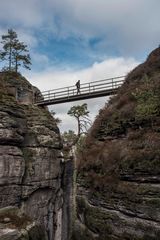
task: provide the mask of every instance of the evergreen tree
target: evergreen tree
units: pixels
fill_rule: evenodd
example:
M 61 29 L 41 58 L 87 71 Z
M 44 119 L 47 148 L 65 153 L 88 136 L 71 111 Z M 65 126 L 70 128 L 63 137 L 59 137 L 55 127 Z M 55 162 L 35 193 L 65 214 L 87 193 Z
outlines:
M 2 35 L 2 39 L 1 44 L 3 45 L 3 49 L 4 50 L 0 51 L 0 59 L 3 61 L 8 61 L 8 65 L 7 69 L 10 71 L 11 71 L 12 65 L 12 60 L 13 48 L 15 41 L 17 37 L 16 31 L 15 33 L 12 29 L 9 29 L 8 32 L 8 34 L 4 35 Z
M 78 130 L 77 135 L 77 139 L 79 139 L 82 133 L 86 133 L 91 124 L 91 120 L 89 118 L 89 111 L 87 109 L 87 105 L 85 102 L 84 104 L 71 107 L 69 111 L 68 112 L 69 115 L 74 117 L 75 119 L 76 117 Z
M 4 35 L 2 35 L 2 40 L 1 42 L 3 46 L 3 50 L 0 51 L 0 59 L 3 61 L 7 61 L 8 63 L 6 69 L 10 71 L 14 71 L 17 72 L 19 66 L 23 66 L 25 68 L 30 70 L 31 61 L 30 56 L 28 52 L 27 45 L 26 45 L 18 40 L 17 33 L 11 29 L 9 29 L 8 32 L 8 34 Z
M 29 52 L 27 48 L 27 44 L 26 46 L 23 42 L 19 42 L 17 39 L 14 44 L 13 51 L 13 61 L 12 63 L 14 67 L 16 72 L 18 71 L 18 67 L 21 66 L 22 66 L 27 69 L 30 70 L 31 60 L 30 55 L 27 53 Z

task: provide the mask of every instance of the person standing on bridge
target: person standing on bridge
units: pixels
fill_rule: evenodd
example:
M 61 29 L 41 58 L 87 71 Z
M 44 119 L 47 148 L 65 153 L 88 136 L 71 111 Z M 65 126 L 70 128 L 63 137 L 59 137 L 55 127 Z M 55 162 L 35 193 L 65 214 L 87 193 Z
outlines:
M 80 80 L 78 80 L 75 85 L 76 85 L 77 90 L 77 94 L 80 94 Z

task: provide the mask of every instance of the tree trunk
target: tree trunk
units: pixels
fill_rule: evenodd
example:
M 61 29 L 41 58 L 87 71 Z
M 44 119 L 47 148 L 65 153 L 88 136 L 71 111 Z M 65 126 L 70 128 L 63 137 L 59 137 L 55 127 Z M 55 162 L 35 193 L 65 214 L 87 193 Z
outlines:
M 18 60 L 16 55 L 15 60 L 15 71 L 17 74 L 18 70 Z
M 12 49 L 11 44 L 11 40 L 10 38 L 10 43 L 9 56 L 9 71 L 11 71 L 11 63 L 12 57 L 11 59 Z
M 77 118 L 78 124 L 78 132 L 77 135 L 79 139 L 80 136 L 80 120 L 81 119 Z
M 76 117 L 78 125 L 78 130 L 76 139 L 75 139 L 70 147 L 75 146 L 77 143 L 79 139 L 81 134 L 80 129 L 81 131 L 80 126 L 80 121 L 79 117 Z

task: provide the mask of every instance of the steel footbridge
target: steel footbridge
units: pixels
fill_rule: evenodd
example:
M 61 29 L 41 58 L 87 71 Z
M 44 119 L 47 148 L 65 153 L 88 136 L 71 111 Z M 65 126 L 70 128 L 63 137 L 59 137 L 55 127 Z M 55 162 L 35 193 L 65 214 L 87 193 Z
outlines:
M 35 101 L 36 105 L 40 106 L 44 106 L 57 104 L 69 102 L 73 102 L 75 101 L 89 99 L 94 98 L 107 96 L 116 94 L 118 89 L 120 88 L 124 81 L 125 77 L 126 76 L 119 76 L 121 77 L 117 77 L 100 80 L 81 84 L 79 89 L 74 85 L 75 86 L 70 86 L 51 90 L 45 91 L 42 92 L 41 95 L 37 96 L 36 97 Z

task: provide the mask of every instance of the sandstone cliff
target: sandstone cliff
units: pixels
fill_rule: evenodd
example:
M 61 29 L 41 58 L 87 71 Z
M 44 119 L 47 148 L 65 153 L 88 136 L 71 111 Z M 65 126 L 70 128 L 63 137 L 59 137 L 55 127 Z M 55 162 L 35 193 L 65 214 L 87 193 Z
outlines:
M 83 153 L 77 157 L 79 161 L 77 195 L 77 208 L 76 206 L 77 217 L 73 235 L 73 240 L 156 240 L 160 239 L 160 146 L 160 47 L 151 53 L 145 62 L 133 70 L 126 78 L 125 82 L 116 96 L 112 97 L 108 104 L 101 110 L 95 121 L 87 138 Z
M 19 75 L 15 74 L 1 73 L 0 76 L 0 207 L 3 214 L 0 214 L 0 239 L 35 239 L 61 240 L 63 194 L 62 181 L 61 150 L 62 146 L 58 127 L 47 109 L 33 105 L 35 94 L 39 91 L 31 85 L 26 79 Z M 27 233 L 26 238 L 23 236 L 24 229 L 35 229 L 35 225 L 38 230 L 35 234 Z M 26 217 L 25 224 L 20 225 L 18 229 L 15 220 L 16 218 L 18 222 L 23 222 L 24 214 Z M 12 209 L 13 205 L 17 211 L 11 211 L 8 216 L 8 207 Z M 7 223 L 4 222 L 8 217 Z

